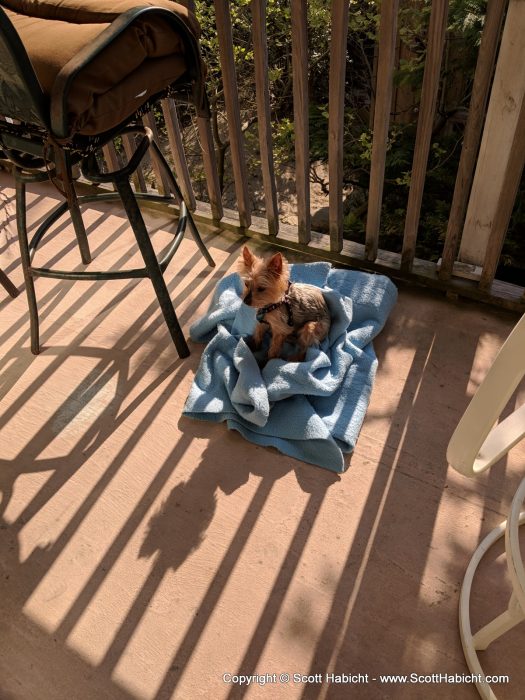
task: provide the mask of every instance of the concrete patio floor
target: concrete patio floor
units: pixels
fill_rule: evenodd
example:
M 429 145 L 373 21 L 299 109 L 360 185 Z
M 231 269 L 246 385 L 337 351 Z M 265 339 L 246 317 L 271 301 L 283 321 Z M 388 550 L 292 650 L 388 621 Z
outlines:
M 379 674 L 467 674 L 457 626 L 458 591 L 470 556 L 481 538 L 504 518 L 523 472 L 525 445 L 514 448 L 506 460 L 474 483 L 446 467 L 446 445 L 471 396 L 518 316 L 468 302 L 451 303 L 438 294 L 404 286 L 388 323 L 375 343 L 379 368 L 368 414 L 347 472 L 339 476 L 250 443 L 224 426 L 200 423 L 180 417 L 203 347 L 192 343 L 190 359 L 178 360 L 148 281 L 74 282 L 38 279 L 43 351 L 37 358 L 30 354 L 25 293 L 12 300 L 0 289 L 0 700 L 41 700 L 294 699 L 477 698 L 472 683 L 381 683 Z M 204 236 L 218 266 L 209 270 L 192 241 L 186 239 L 166 276 L 184 331 L 207 307 L 215 283 L 234 266 L 243 239 L 208 229 Z M 133 266 L 135 248 L 117 209 L 98 206 L 86 211 L 95 269 L 114 263 Z M 499 699 L 523 697 L 525 627 L 521 625 L 480 654 L 486 673 L 510 674 L 512 682 L 494 688 Z M 503 609 L 510 593 L 502 555 L 493 554 L 473 592 L 474 626 L 484 624 Z M 22 291 L 11 180 L 0 172 L 0 265 Z M 225 674 L 326 674 L 368 674 L 368 681 L 357 684 L 307 682 L 231 684 Z M 70 226 L 60 225 L 38 253 L 41 264 L 66 258 L 74 267 L 80 261 Z M 57 194 L 51 187 L 37 187 L 30 196 L 29 222 L 38 222 Z M 151 218 L 156 248 L 168 243 L 163 218 Z M 523 386 L 513 398 L 511 408 L 525 400 Z

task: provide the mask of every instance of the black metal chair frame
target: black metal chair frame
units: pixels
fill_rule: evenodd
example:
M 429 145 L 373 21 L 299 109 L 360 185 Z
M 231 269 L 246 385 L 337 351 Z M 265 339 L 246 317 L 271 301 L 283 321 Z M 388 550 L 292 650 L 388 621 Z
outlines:
M 40 350 L 38 312 L 34 280 L 37 276 L 71 280 L 98 280 L 146 278 L 151 280 L 172 339 L 181 358 L 189 356 L 189 350 L 172 303 L 163 275 L 181 243 L 187 228 L 210 267 L 215 264 L 202 240 L 173 173 L 153 137 L 152 132 L 137 121 L 140 115 L 166 94 L 196 103 L 197 96 L 187 99 L 195 87 L 190 70 L 180 84 L 169 86 L 165 93 L 152 97 L 130 118 L 110 131 L 93 137 L 67 137 L 65 118 L 67 106 L 63 100 L 55 102 L 55 110 L 49 115 L 48 104 L 20 38 L 8 17 L 0 7 L 0 72 L 0 82 L 9 71 L 18 78 L 6 86 L 12 91 L 4 101 L 8 103 L 10 114 L 5 114 L 5 106 L 0 99 L 0 147 L 10 160 L 16 183 L 16 216 L 23 271 L 29 308 L 31 335 L 31 351 L 37 355 Z M 120 199 L 122 203 L 144 261 L 144 267 L 134 269 L 93 272 L 60 270 L 33 266 L 33 258 L 38 246 L 47 231 L 69 210 L 83 263 L 91 263 L 89 244 L 80 209 L 81 204 Z M 179 219 L 173 240 L 162 258 L 158 260 L 137 201 L 175 201 L 179 208 Z M 26 184 L 49 179 L 55 182 L 66 200 L 54 208 L 29 240 L 26 222 Z M 123 13 L 99 36 L 98 41 L 77 55 L 59 74 L 56 83 L 63 88 L 79 69 L 140 14 L 150 11 L 162 12 L 171 19 L 172 13 L 156 8 L 142 8 Z M 170 191 L 165 195 L 134 192 L 129 181 L 150 148 L 157 163 L 165 172 Z M 108 173 L 101 172 L 96 157 L 97 150 L 117 137 L 127 133 L 135 133 L 140 137 L 135 150 L 125 166 Z M 117 192 L 106 192 L 89 195 L 77 195 L 73 177 L 73 166 L 79 165 L 86 180 L 96 184 L 113 183 Z M 195 45 L 189 41 L 188 52 L 197 60 Z

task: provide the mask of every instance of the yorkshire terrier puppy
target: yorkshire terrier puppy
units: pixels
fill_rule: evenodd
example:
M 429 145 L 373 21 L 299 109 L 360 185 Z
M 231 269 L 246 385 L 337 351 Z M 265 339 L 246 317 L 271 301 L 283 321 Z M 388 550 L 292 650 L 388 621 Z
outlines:
M 239 262 L 239 271 L 244 282 L 243 301 L 249 306 L 257 308 L 257 324 L 251 342 L 252 349 L 260 348 L 266 331 L 271 330 L 271 341 L 268 353 L 268 359 L 280 357 L 285 342 L 289 342 L 297 347 L 297 353 L 285 359 L 292 361 L 304 361 L 307 348 L 319 344 L 327 335 L 331 324 L 330 314 L 322 293 L 320 289 L 312 285 L 300 283 L 289 283 L 289 265 L 280 252 L 266 259 L 256 256 L 244 245 Z

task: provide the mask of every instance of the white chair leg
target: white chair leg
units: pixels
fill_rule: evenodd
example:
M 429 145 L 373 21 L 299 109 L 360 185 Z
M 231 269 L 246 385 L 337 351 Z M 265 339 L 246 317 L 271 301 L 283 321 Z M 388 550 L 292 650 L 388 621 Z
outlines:
M 471 673 L 483 681 L 487 680 L 478 659 L 477 650 L 485 649 L 496 639 L 513 627 L 525 617 L 525 573 L 519 543 L 519 526 L 525 523 L 525 513 L 520 512 L 525 502 L 525 479 L 516 492 L 507 521 L 487 535 L 474 553 L 466 571 L 460 595 L 459 626 L 465 657 Z M 525 437 L 525 403 L 508 416 L 500 420 L 503 411 L 513 393 L 525 375 L 525 355 L 523 351 L 525 340 L 525 313 L 505 342 L 462 417 L 448 445 L 447 456 L 450 465 L 467 476 L 474 477 L 493 466 L 515 445 Z M 472 582 L 483 555 L 505 534 L 506 562 L 512 585 L 512 593 L 507 610 L 473 635 L 470 620 L 470 602 Z M 495 700 L 496 696 L 486 683 L 476 682 L 476 686 L 481 697 L 487 700 Z
M 510 514 L 507 523 L 505 549 L 506 547 L 507 564 L 512 584 L 513 590 L 522 612 L 525 612 L 525 569 L 522 558 L 519 537 L 519 528 L 523 521 L 525 512 L 520 512 L 525 502 L 525 478 L 521 483 L 513 499 Z
M 468 566 L 464 579 L 460 596 L 459 623 L 461 639 L 465 656 L 470 672 L 481 679 L 476 684 L 480 697 L 484 700 L 498 700 L 488 684 L 484 682 L 485 675 L 478 659 L 477 651 L 486 649 L 493 641 L 525 619 L 525 574 L 519 546 L 519 526 L 525 523 L 525 512 L 520 512 L 525 496 L 525 479 L 520 485 L 513 500 L 509 519 L 487 535 L 477 548 Z M 470 598 L 473 579 L 477 569 L 486 552 L 504 535 L 506 539 L 506 548 L 507 564 L 513 587 L 507 610 L 473 635 L 470 620 Z
M 491 643 L 525 619 L 525 613 L 522 609 L 514 592 L 510 597 L 508 609 L 482 628 L 473 636 L 473 644 L 476 651 L 481 651 L 486 650 Z
M 459 624 L 461 640 L 466 661 L 471 673 L 484 679 L 485 675 L 479 661 L 474 643 L 470 619 L 470 597 L 473 578 L 480 562 L 485 554 L 500 538 L 504 536 L 506 523 L 503 523 L 487 535 L 477 548 L 468 565 L 463 582 L 460 595 L 459 614 Z M 475 683 L 482 700 L 497 700 L 489 685 L 480 683 Z

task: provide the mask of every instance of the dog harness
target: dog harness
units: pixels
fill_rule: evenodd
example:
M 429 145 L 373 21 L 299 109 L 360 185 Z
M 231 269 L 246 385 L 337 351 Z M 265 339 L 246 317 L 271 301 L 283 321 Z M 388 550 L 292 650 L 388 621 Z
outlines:
M 269 323 L 263 319 L 265 319 L 265 315 L 283 305 L 286 306 L 288 318 L 287 323 L 290 327 L 294 326 L 292 306 L 289 294 L 292 283 L 288 281 L 288 286 L 287 291 L 281 300 L 277 302 L 266 305 L 257 309 L 256 318 L 258 322 L 265 323 Z

